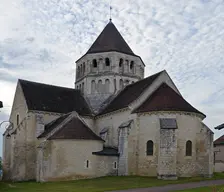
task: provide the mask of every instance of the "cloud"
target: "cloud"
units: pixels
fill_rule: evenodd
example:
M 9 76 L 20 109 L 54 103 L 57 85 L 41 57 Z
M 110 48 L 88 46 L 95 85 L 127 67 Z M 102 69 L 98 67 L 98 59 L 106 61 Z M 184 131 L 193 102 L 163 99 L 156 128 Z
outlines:
M 151 0 L 112 0 L 112 15 L 113 21 L 132 49 L 136 54 L 140 55 L 146 64 L 146 76 L 162 70 L 166 69 L 185 98 L 194 106 L 205 113 L 207 117 L 205 121 L 211 128 L 223 122 L 222 114 L 224 114 L 224 75 L 224 7 L 223 0 L 194 0 L 182 1 L 160 0 L 155 1 Z M 12 1 L 2 0 L 0 6 L 0 88 L 0 98 L 7 107 L 0 112 L 0 120 L 7 119 L 13 99 L 17 79 L 19 78 L 70 87 L 74 87 L 75 71 L 75 61 L 85 53 L 109 20 L 109 1 L 69 0 L 10 0 Z M 215 132 L 217 138 L 221 133 Z

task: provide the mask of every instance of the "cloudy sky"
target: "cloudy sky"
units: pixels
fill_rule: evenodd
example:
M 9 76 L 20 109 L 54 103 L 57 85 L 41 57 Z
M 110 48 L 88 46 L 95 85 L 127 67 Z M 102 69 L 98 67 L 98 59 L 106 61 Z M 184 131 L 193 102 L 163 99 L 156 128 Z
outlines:
M 146 76 L 162 70 L 166 69 L 185 98 L 194 106 L 205 113 L 207 117 L 204 121 L 211 129 L 215 126 L 224 122 L 224 51 L 224 0 L 110 0 L 14 0 L 1 0 L 0 9 L 0 100 L 4 102 L 5 108 L 0 111 L 0 121 L 7 120 L 11 109 L 16 83 L 18 78 L 64 86 L 73 87 L 75 76 L 75 61 L 84 54 L 107 23 L 109 19 L 109 4 L 113 6 L 112 15 L 113 21 L 134 52 L 142 57 L 146 65 Z M 215 131 L 215 139 L 223 133 Z M 0 155 L 2 152 L 2 140 L 0 136 Z M 0 133 L 4 133 L 4 128 L 0 128 Z

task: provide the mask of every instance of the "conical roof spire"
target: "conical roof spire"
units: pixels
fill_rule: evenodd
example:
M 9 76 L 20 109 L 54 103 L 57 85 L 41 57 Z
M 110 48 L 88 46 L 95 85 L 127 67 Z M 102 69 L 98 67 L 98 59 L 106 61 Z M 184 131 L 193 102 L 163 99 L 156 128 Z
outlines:
M 134 55 L 135 55 L 124 39 L 119 32 L 111 20 L 110 21 L 106 26 L 87 52 L 87 54 L 90 53 L 97 53 L 102 52 L 115 51 L 127 54 Z

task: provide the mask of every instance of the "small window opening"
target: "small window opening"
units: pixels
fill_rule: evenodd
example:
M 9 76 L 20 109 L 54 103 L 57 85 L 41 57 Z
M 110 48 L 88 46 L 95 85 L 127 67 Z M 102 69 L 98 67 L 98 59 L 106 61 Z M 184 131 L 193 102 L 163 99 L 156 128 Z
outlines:
M 189 139 L 186 143 L 186 156 L 192 156 L 192 143 Z
M 83 75 L 85 72 L 85 63 L 83 63 Z
M 86 168 L 89 168 L 89 160 L 87 160 L 86 163 Z
M 114 162 L 114 169 L 117 169 L 117 162 Z
M 105 61 L 106 66 L 110 66 L 110 62 L 109 58 L 106 58 Z
M 19 114 L 17 114 L 16 118 L 16 122 L 18 126 L 19 124 Z
M 153 154 L 153 141 L 151 140 L 150 139 L 147 143 L 147 151 L 146 152 L 148 156 L 152 156 Z
M 134 61 L 131 61 L 130 66 L 130 70 L 133 70 L 134 68 Z
M 93 67 L 96 68 L 97 68 L 97 60 L 95 58 L 93 61 Z
M 123 65 L 123 59 L 120 59 L 119 66 L 120 67 L 124 66 Z

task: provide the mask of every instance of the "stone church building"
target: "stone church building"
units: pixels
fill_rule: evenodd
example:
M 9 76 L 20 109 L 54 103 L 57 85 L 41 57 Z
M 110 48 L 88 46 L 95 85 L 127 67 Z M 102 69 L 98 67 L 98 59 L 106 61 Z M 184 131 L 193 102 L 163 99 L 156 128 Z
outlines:
M 86 53 L 76 61 L 76 75 L 75 88 L 67 88 L 18 79 L 10 120 L 10 125 L 3 135 L 4 179 L 18 181 L 32 180 L 43 181 L 66 180 L 84 178 L 90 178 L 111 175 L 132 175 L 155 176 L 161 179 L 177 179 L 178 177 L 209 176 L 213 175 L 213 133 L 202 121 L 206 116 L 186 101 L 181 94 L 168 74 L 165 70 L 148 77 L 144 78 L 145 65 L 140 56 L 136 55 L 125 41 L 113 23 L 110 21 Z

